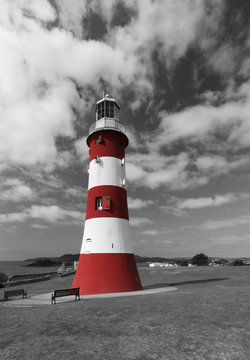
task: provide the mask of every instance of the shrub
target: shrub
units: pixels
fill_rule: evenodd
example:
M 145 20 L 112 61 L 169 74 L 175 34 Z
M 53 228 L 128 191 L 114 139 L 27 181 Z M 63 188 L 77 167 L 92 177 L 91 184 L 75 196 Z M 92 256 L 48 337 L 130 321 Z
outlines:
M 232 265 L 235 266 L 241 266 L 245 265 L 243 261 L 244 260 L 236 259 L 237 260 L 233 261 Z
M 0 272 L 0 288 L 1 286 L 2 288 L 1 283 L 6 282 L 7 282 L 8 278 L 8 276 L 2 272 Z
M 179 259 L 176 261 L 177 265 L 182 266 L 188 266 L 189 261 L 186 259 Z
M 199 253 L 201 254 L 198 254 L 192 257 L 191 262 L 192 265 L 203 266 L 204 266 L 208 265 L 209 261 L 209 258 L 205 255 L 203 253 Z

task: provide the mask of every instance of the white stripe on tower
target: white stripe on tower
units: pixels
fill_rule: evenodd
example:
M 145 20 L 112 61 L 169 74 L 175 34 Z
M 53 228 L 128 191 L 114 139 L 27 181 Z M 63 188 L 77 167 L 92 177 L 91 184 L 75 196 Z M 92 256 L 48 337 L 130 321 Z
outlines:
M 122 183 L 125 178 L 125 165 L 123 160 L 114 157 L 108 156 L 102 157 L 104 156 L 100 157 L 99 156 L 99 160 L 94 159 L 90 162 L 89 167 L 89 182 L 88 189 L 96 186 L 107 185 L 118 186 L 123 187 Z
M 94 218 L 86 220 L 81 251 L 81 253 L 89 254 L 90 253 L 131 253 L 133 252 L 131 244 L 130 231 L 129 224 L 128 220 L 119 218 Z M 87 240 L 91 239 L 91 241 Z

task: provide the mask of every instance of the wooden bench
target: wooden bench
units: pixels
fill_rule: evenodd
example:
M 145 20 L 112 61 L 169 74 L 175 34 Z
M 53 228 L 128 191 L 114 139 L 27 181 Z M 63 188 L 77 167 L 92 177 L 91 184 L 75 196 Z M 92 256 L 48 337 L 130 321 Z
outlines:
M 9 297 L 18 296 L 18 295 L 22 295 L 23 299 L 26 298 L 27 298 L 27 291 L 26 291 L 23 289 L 14 289 L 16 290 L 12 290 L 4 291 L 4 301 L 8 301 L 9 299 Z
M 74 295 L 75 295 L 75 301 L 78 300 L 80 300 L 80 288 L 72 288 L 70 289 L 55 290 L 54 292 L 55 293 L 51 295 L 51 304 L 56 304 L 56 298 L 59 297 Z

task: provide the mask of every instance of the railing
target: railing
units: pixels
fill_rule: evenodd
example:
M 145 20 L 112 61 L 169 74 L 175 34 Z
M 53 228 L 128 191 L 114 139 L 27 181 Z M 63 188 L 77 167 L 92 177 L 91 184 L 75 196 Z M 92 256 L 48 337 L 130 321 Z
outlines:
M 104 119 L 101 119 L 92 124 L 89 129 L 89 134 L 102 129 L 114 129 L 121 132 L 126 133 L 126 129 L 124 125 L 120 122 L 116 120 L 112 119 L 102 118 Z

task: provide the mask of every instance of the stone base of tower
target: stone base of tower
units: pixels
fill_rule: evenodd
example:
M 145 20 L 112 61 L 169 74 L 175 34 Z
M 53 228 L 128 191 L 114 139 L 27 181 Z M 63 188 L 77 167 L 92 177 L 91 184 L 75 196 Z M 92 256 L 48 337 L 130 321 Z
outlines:
M 134 254 L 122 253 L 96 253 L 92 254 L 80 254 L 78 265 L 72 287 L 80 287 L 80 295 L 93 294 L 124 292 L 142 290 L 142 286 L 140 280 L 135 260 Z

